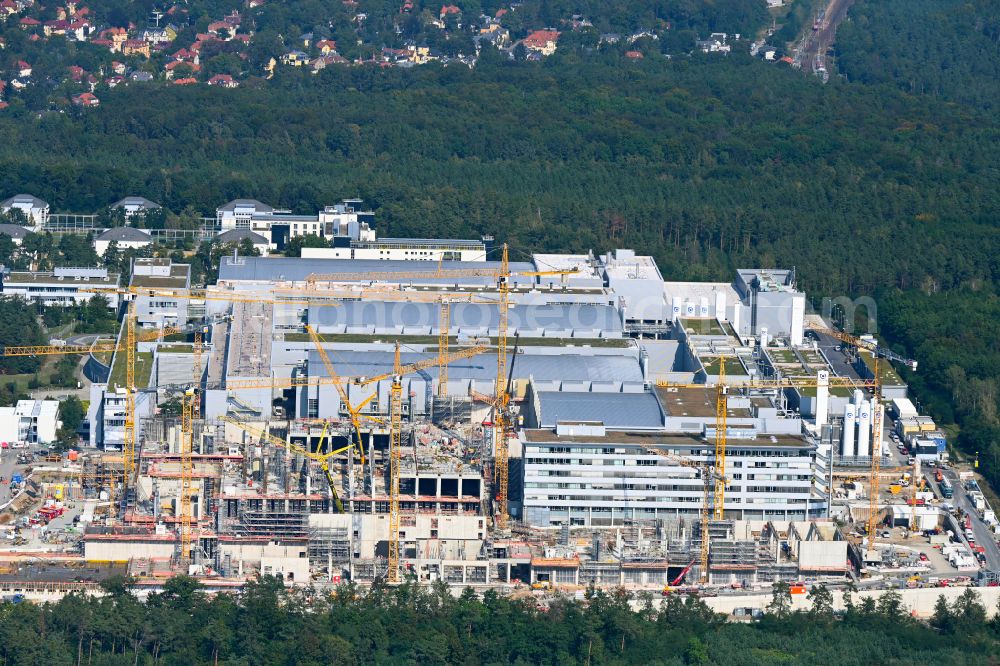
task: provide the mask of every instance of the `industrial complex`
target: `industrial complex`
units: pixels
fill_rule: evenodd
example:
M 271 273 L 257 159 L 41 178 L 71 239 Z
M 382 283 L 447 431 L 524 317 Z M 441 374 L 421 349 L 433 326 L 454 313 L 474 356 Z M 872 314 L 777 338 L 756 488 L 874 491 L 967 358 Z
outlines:
M 99 577 L 123 571 L 151 590 L 179 571 L 199 577 L 208 589 L 226 589 L 261 574 L 280 576 L 289 585 L 417 581 L 483 588 L 615 586 L 658 592 L 745 588 L 788 582 L 901 580 L 914 587 L 944 578 L 988 576 L 1000 558 L 991 530 L 997 522 L 971 475 L 949 467 L 944 435 L 913 407 L 897 369 L 918 367 L 865 337 L 848 336 L 808 310 L 794 270 L 740 269 L 725 283 L 676 282 L 661 274 L 653 258 L 625 248 L 602 254 L 517 254 L 492 240 L 377 239 L 375 217 L 352 200 L 305 217 L 242 198 L 217 210 L 219 234 L 239 232 L 268 253 L 301 233 L 324 235 L 330 248 L 307 249 L 303 257 L 223 255 L 215 284 L 192 285 L 190 267 L 170 259 L 136 259 L 128 281 L 93 269 L 7 276 L 2 293 L 53 304 L 105 294 L 123 322 L 118 337 L 80 346 L 6 347 L 4 355 L 83 354 L 89 383 L 87 446 L 64 456 L 31 454 L 54 437 L 55 403 L 0 408 L 0 430 L 12 445 L 1 456 L 21 459 L 17 481 L 0 519 L 0 589 L 49 598 L 71 589 L 92 589 Z M 34 557 L 53 562 L 50 575 L 18 576 L 18 563 Z M 91 579 L 64 575 L 72 567 L 90 567 Z

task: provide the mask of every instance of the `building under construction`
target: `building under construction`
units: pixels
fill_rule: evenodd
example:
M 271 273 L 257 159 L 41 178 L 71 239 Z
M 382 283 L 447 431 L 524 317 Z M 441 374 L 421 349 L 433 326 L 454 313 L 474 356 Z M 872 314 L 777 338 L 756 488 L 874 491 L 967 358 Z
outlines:
M 841 454 L 834 432 L 842 427 L 835 400 L 857 391 L 879 402 L 879 381 L 862 373 L 842 373 L 811 338 L 792 272 L 740 271 L 730 286 L 664 282 L 653 260 L 623 249 L 606 255 L 536 255 L 529 261 L 511 262 L 504 247 L 493 262 L 223 257 L 217 284 L 192 290 L 184 268 L 156 264 L 122 293 L 124 320 L 104 384 L 95 384 L 90 414 L 98 451 L 85 456 L 84 491 L 102 506 L 82 538 L 87 560 L 124 561 L 143 574 L 182 570 L 212 579 L 239 580 L 258 573 L 278 575 L 291 583 L 400 581 L 407 576 L 459 585 L 590 584 L 650 587 L 697 582 L 726 585 L 848 576 L 858 558 L 857 545 L 830 520 L 834 468 Z M 872 423 L 873 456 L 880 459 L 882 434 Z

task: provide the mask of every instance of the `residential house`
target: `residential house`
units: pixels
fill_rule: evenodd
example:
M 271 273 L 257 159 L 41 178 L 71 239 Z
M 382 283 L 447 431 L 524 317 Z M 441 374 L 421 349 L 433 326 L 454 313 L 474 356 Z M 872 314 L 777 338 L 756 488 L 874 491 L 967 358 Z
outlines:
M 149 211 L 160 209 L 160 205 L 143 197 L 134 196 L 130 196 L 119 200 L 111 205 L 111 209 L 122 209 L 127 219 L 135 217 L 142 217 Z
M 134 71 L 128 76 L 132 81 L 139 82 L 149 82 L 154 80 L 153 76 L 150 72 L 142 71 Z
M 28 63 L 22 60 L 17 62 L 16 69 L 18 77 L 23 79 L 30 78 L 32 74 L 32 66 Z
M 18 194 L 0 203 L 0 211 L 8 215 L 17 210 L 32 227 L 39 228 L 43 227 L 47 222 L 50 208 L 48 203 L 38 198 L 28 194 Z
M 625 57 L 634 60 L 639 60 L 644 58 L 644 54 L 640 51 L 635 50 L 625 51 Z
M 121 52 L 124 44 L 128 38 L 126 28 L 114 27 L 103 30 L 100 34 L 100 38 L 111 41 L 111 50 L 117 52 Z
M 182 72 L 189 71 L 193 74 L 200 71 L 200 65 L 194 62 L 182 61 L 173 61 L 165 65 L 165 78 L 169 80 L 174 77 L 177 69 L 180 67 Z
M 280 57 L 282 64 L 299 67 L 307 63 L 309 59 L 307 54 L 301 51 L 289 51 Z
M 228 74 L 218 74 L 207 80 L 207 85 L 228 88 L 235 88 L 239 86 L 238 81 L 234 80 L 232 76 Z
M 92 92 L 86 92 L 81 94 L 73 96 L 72 99 L 73 104 L 84 107 L 96 107 L 100 105 L 100 100 Z
M 153 244 L 152 236 L 145 231 L 129 226 L 111 228 L 96 237 L 94 241 L 95 252 L 103 258 L 111 243 L 115 243 L 119 250 L 144 248 Z
M 237 245 L 241 244 L 246 239 L 248 238 L 253 247 L 259 251 L 261 256 L 268 256 L 270 248 L 270 242 L 266 237 L 245 228 L 239 228 L 230 230 L 217 235 L 214 241 L 221 244 L 233 243 Z
M 313 73 L 316 73 L 330 65 L 339 64 L 346 64 L 350 61 L 336 53 L 332 53 L 328 55 L 322 55 L 312 60 L 310 64 L 313 69 Z
M 174 81 L 174 85 L 193 85 L 198 83 L 197 79 L 190 77 L 178 79 Z
M 56 35 L 57 36 L 65 36 L 69 28 L 69 23 L 64 20 L 53 20 L 51 21 L 46 21 L 43 25 L 43 34 L 47 37 Z
M 125 77 L 118 75 L 113 76 L 109 77 L 105 80 L 106 85 L 110 88 L 115 88 L 116 86 L 125 82 Z
M 0 225 L 0 235 L 5 235 L 11 238 L 15 246 L 20 246 L 27 234 L 31 232 L 31 230 L 23 226 L 15 224 L 8 224 L 4 223 Z
M 68 34 L 73 36 L 78 41 L 86 41 L 92 31 L 92 27 L 89 21 L 83 20 L 75 20 L 69 24 L 69 30 Z
M 22 30 L 29 30 L 34 29 L 41 25 L 41 22 L 36 19 L 29 17 L 25 17 L 20 20 L 19 24 Z
M 15 14 L 18 13 L 18 8 L 16 4 L 13 0 L 2 0 L 0 3 L 0 17 L 6 18 Z
M 321 54 L 326 55 L 331 53 L 336 52 L 336 41 L 327 39 L 325 40 L 321 40 L 316 43 L 316 47 Z
M 165 43 L 169 43 L 176 39 L 177 34 L 176 30 L 171 24 L 163 28 L 152 28 L 144 30 L 141 39 L 151 44 Z
M 522 43 L 530 51 L 536 52 L 544 56 L 550 55 L 556 51 L 557 43 L 560 33 L 553 30 L 537 30 L 525 37 Z
M 126 66 L 124 63 L 117 61 L 112 61 L 111 69 L 114 73 L 120 75 L 125 75 L 126 71 Z
M 150 58 L 150 43 L 139 39 L 132 39 L 130 40 L 126 40 L 123 44 L 122 51 L 125 56 L 134 55 L 141 55 L 147 58 Z

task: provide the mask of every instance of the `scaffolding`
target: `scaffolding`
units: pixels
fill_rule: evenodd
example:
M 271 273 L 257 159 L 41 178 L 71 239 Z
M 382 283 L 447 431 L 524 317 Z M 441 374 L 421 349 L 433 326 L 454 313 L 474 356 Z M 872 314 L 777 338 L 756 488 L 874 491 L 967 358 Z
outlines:
M 329 565 L 333 563 L 341 563 L 349 561 L 351 549 L 349 533 L 347 528 L 326 527 L 313 529 L 309 535 L 308 556 L 312 565 L 317 566 Z
M 467 424 L 471 422 L 473 404 L 471 398 L 466 396 L 445 395 L 447 396 L 435 396 L 432 403 L 432 420 L 436 425 Z

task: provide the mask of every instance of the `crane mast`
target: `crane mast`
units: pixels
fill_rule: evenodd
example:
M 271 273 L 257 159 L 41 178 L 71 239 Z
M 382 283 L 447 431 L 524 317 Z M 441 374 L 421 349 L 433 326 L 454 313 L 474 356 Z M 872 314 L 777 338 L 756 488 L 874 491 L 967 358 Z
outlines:
M 726 356 L 719 356 L 719 380 L 717 385 L 715 449 L 715 471 L 719 475 L 715 482 L 714 495 L 714 518 L 719 521 L 724 519 L 726 457 L 727 435 L 728 387 L 725 383 L 725 370 Z M 703 539 L 703 549 L 707 543 L 707 532 Z
M 180 559 L 186 559 L 190 557 L 191 551 L 193 517 L 191 497 L 193 490 L 193 418 L 194 406 L 197 399 L 197 392 L 191 389 L 182 398 L 182 423 L 180 443 L 181 483 L 179 503 L 180 509 L 179 521 L 180 525 Z
M 880 483 L 880 472 L 882 452 L 882 404 L 881 381 L 879 375 L 879 357 L 877 353 L 873 353 L 874 395 L 872 421 L 871 455 L 869 512 L 867 524 L 869 551 L 875 551 L 875 537 L 878 526 L 878 499 Z M 910 481 L 915 485 L 918 479 L 914 478 Z
M 508 412 L 510 399 L 507 384 L 507 344 L 509 297 L 509 264 L 508 247 L 504 243 L 498 281 L 499 303 L 498 342 L 498 353 L 494 423 L 494 438 L 495 456 L 494 475 L 496 486 L 496 522 L 498 529 L 505 530 L 508 520 L 508 482 L 509 478 L 508 442 L 509 416 Z
M 451 302 L 446 298 L 442 298 L 440 304 L 439 327 L 439 374 L 438 393 L 439 397 L 447 397 L 448 370 L 448 359 L 447 359 L 449 344 L 450 314 Z
M 389 448 L 390 486 L 389 490 L 390 502 L 387 580 L 391 583 L 398 583 L 400 579 L 399 563 L 400 551 L 399 535 L 400 531 L 400 512 L 399 501 L 400 479 L 400 465 L 402 438 L 402 372 L 400 360 L 400 349 L 397 341 L 395 352 L 394 367 L 396 374 L 394 374 L 390 393 L 390 443 Z
M 136 323 L 135 300 L 131 299 L 129 303 L 126 316 L 126 407 L 123 452 L 123 496 L 127 488 L 128 484 L 133 475 L 135 468 L 135 394 L 136 390 L 135 381 L 136 333 Z

